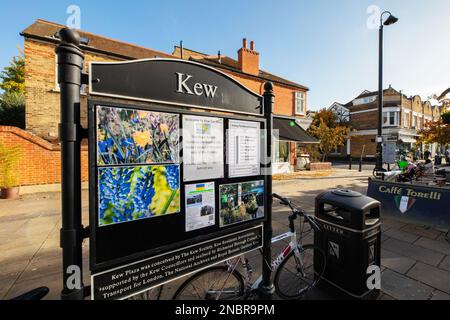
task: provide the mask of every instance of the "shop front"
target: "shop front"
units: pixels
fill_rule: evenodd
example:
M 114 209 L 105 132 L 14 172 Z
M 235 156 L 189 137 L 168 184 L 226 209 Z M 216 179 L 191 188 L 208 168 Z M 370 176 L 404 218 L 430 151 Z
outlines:
M 289 173 L 294 172 L 297 161 L 297 144 L 305 145 L 310 144 L 318 144 L 319 142 L 311 136 L 301 127 L 296 118 L 290 117 L 274 116 L 274 131 L 275 129 L 274 149 L 273 156 L 274 154 L 273 173 L 277 174 Z

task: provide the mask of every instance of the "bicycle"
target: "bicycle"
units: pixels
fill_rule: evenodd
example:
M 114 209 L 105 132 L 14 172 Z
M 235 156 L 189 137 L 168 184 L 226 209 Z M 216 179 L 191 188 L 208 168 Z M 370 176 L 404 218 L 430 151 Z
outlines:
M 281 204 L 289 207 L 293 213 L 289 216 L 289 232 L 271 240 L 274 243 L 290 237 L 290 243 L 270 265 L 272 270 L 275 274 L 274 281 L 276 292 L 280 297 L 287 299 L 296 299 L 301 297 L 316 286 L 321 279 L 326 267 L 326 255 L 322 249 L 314 245 L 303 245 L 298 241 L 294 223 L 296 219 L 300 217 L 301 232 L 300 239 L 302 241 L 304 222 L 307 221 L 315 232 L 320 232 L 320 228 L 313 216 L 308 215 L 300 208 L 296 206 L 289 200 L 274 193 L 273 197 L 281 201 Z M 224 266 L 214 266 L 199 272 L 191 277 L 182 284 L 176 292 L 173 298 L 175 300 L 245 300 L 259 295 L 259 291 L 262 280 L 262 276 L 252 283 L 253 270 L 247 258 L 243 255 L 235 259 L 227 261 Z M 239 263 L 244 271 L 244 276 L 237 269 Z M 314 270 L 315 261 L 317 266 L 322 266 L 321 270 Z

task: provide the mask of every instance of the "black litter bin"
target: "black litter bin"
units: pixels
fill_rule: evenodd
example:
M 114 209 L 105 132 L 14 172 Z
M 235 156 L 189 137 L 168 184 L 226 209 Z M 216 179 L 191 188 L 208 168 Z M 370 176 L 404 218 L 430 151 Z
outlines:
M 367 284 L 369 279 L 368 270 L 371 265 L 381 267 L 380 249 L 381 241 L 380 202 L 356 192 L 345 190 L 334 190 L 319 195 L 316 199 L 316 217 L 321 226 L 321 232 L 315 232 L 315 244 L 322 248 L 327 254 L 327 262 L 323 280 L 351 297 L 359 299 L 376 299 L 381 292 L 375 288 L 371 290 Z M 321 261 L 315 261 L 316 270 L 322 270 Z

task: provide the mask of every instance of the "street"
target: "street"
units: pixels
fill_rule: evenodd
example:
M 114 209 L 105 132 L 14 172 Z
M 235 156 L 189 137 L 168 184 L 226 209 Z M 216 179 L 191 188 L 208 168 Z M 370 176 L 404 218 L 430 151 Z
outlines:
M 19 200 L 0 200 L 0 263 L 2 267 L 0 271 L 0 299 L 9 299 L 36 287 L 45 286 L 50 287 L 50 293 L 45 299 L 59 299 L 62 282 L 61 250 L 59 246 L 59 232 L 61 223 L 60 210 L 60 193 L 28 195 Z M 444 232 L 390 219 L 383 219 L 382 254 L 382 295 L 379 299 L 418 300 L 450 300 L 450 244 Z M 317 195 L 326 190 L 334 188 L 345 188 L 365 193 L 372 166 L 365 166 L 363 172 L 350 171 L 343 165 L 334 167 L 333 172 L 319 177 L 304 177 L 294 180 L 274 181 L 274 192 L 290 198 L 297 204 L 310 213 L 314 212 L 314 201 Z M 287 217 L 289 212 L 283 207 L 275 203 L 273 225 L 275 235 L 287 232 Z M 84 283 L 89 285 L 88 241 L 84 242 Z M 84 225 L 88 225 L 88 194 L 86 189 L 83 193 L 83 213 Z M 258 275 L 261 268 L 260 253 L 256 252 L 250 256 L 254 269 Z M 162 298 L 167 300 L 179 282 L 175 282 L 165 287 Z M 335 299 L 340 297 L 323 295 L 319 293 L 313 293 L 305 299 Z M 286 244 L 278 243 L 273 246 L 272 255 L 277 255 Z M 303 241 L 310 244 L 313 240 L 311 232 Z

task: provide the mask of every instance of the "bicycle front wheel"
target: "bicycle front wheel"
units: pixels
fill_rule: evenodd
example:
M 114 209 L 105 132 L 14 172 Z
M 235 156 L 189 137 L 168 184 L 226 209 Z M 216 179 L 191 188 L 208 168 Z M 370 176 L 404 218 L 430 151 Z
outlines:
M 293 251 L 282 263 L 276 273 L 274 283 L 278 295 L 285 299 L 298 299 L 308 291 L 315 287 L 323 275 L 326 265 L 326 256 L 322 249 L 313 245 L 309 245 L 302 247 L 298 247 L 299 253 L 297 254 Z M 321 269 L 315 271 L 314 264 L 316 261 L 316 269 Z
M 147 291 L 134 296 L 129 298 L 128 300 L 160 300 L 161 295 L 163 286 L 158 286 L 158 287 L 151 289 Z
M 245 291 L 244 282 L 241 274 L 235 270 L 231 273 L 227 266 L 218 266 L 206 269 L 196 274 L 183 283 L 174 295 L 173 300 L 240 300 L 244 295 Z

